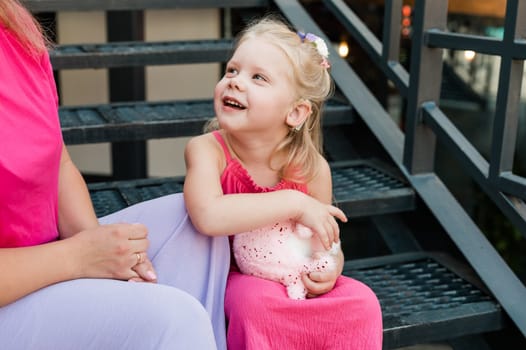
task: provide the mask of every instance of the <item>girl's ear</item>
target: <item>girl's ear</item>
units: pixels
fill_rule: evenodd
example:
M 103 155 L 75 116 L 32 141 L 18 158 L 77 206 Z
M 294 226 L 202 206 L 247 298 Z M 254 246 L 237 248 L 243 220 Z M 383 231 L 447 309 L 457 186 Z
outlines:
M 292 128 L 301 128 L 301 127 L 312 113 L 312 107 L 310 101 L 304 99 L 300 99 L 294 106 L 287 116 L 286 120 L 286 124 Z

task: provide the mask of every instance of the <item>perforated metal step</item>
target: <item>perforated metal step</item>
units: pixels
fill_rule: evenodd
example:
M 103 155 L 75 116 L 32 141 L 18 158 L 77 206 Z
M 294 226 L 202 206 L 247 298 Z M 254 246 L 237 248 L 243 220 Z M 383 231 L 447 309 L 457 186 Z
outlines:
M 131 141 L 170 137 L 193 136 L 201 133 L 205 123 L 214 116 L 213 102 L 209 99 L 205 100 L 167 101 L 163 102 L 137 102 L 68 107 L 61 107 L 59 113 L 63 136 L 66 144 L 81 144 L 103 142 Z M 324 122 L 328 125 L 336 123 L 344 124 L 352 123 L 351 107 L 347 104 L 333 100 L 329 100 L 324 110 Z
M 381 214 L 389 212 L 400 212 L 414 209 L 415 193 L 401 179 L 381 168 L 379 164 L 371 161 L 360 160 L 360 161 L 336 163 L 331 164 L 333 179 L 334 195 L 336 204 L 344 210 L 349 217 L 356 217 Z M 182 191 L 185 178 L 179 177 L 170 178 L 146 179 L 89 184 L 90 193 L 97 215 L 103 216 L 137 203 L 165 195 Z
M 384 331 L 384 349 L 392 349 L 413 344 L 433 342 L 473 334 L 498 330 L 504 327 L 504 314 L 500 306 L 484 289 L 472 273 L 464 266 L 444 255 L 421 253 L 410 253 L 381 257 L 356 260 L 346 262 L 343 273 L 365 283 L 376 293 L 382 307 Z
M 219 2 L 214 0 L 121 0 L 117 1 L 99 0 L 23 0 L 22 2 L 33 12 L 79 11 L 97 11 L 120 10 L 166 9 L 169 8 L 220 8 L 227 7 L 237 8 L 266 6 L 270 2 L 265 0 L 228 0 Z
M 197 63 L 215 63 L 226 62 L 231 54 L 232 40 L 224 39 L 219 40 L 179 41 L 149 42 L 122 42 L 93 44 L 59 45 L 49 52 L 52 65 L 54 70 L 67 69 L 106 68 L 140 66 Z

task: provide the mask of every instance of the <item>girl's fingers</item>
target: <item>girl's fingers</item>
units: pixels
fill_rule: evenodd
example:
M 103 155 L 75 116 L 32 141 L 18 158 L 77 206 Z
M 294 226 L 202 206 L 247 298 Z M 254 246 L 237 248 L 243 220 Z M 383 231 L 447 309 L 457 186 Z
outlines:
M 340 229 L 338 223 L 337 224 L 336 220 L 332 220 L 331 223 L 333 235 L 333 239 L 331 242 L 331 248 L 332 246 L 332 242 L 337 243 L 340 241 Z
M 319 273 L 315 276 L 315 272 L 310 274 L 306 274 L 302 275 L 302 280 L 308 292 L 307 297 L 315 297 L 328 292 L 333 288 L 334 282 L 327 275 Z
M 331 215 L 339 219 L 343 222 L 347 222 L 348 220 L 344 212 L 340 209 L 334 206 L 331 206 L 331 210 L 330 211 Z
M 332 217 L 323 223 L 320 229 L 313 231 L 316 232 L 325 250 L 331 250 L 333 243 L 339 243 L 339 227 L 336 221 Z

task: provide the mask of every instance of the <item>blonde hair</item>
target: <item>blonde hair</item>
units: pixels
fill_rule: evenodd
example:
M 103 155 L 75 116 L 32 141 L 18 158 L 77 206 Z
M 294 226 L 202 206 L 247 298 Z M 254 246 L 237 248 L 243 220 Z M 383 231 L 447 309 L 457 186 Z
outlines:
M 291 63 L 293 80 L 297 89 L 298 100 L 307 100 L 311 103 L 312 112 L 304 124 L 299 130 L 291 129 L 286 137 L 275 150 L 274 155 L 286 153 L 285 161 L 278 170 L 282 178 L 292 181 L 306 183 L 316 176 L 319 166 L 319 156 L 322 152 L 322 135 L 321 122 L 322 108 L 325 101 L 331 94 L 333 90 L 333 83 L 327 69 L 324 65 L 324 59 L 318 51 L 313 43 L 304 40 L 281 19 L 273 15 L 269 15 L 252 22 L 240 33 L 236 42 L 235 49 L 242 43 L 251 38 L 264 38 L 282 50 L 286 55 Z M 215 117 L 204 129 L 210 131 L 219 128 L 217 121 Z
M 17 0 L 0 0 L 0 21 L 8 30 L 12 32 L 32 56 L 39 57 L 47 50 L 49 42 L 43 34 L 41 26 L 28 10 Z

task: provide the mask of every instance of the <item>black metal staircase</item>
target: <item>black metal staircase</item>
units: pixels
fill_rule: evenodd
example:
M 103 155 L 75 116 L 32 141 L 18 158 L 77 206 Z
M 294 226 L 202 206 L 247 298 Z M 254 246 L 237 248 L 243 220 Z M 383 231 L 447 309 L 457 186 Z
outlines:
M 365 282 L 377 293 L 383 308 L 385 349 L 432 342 L 447 342 L 456 349 L 467 349 L 474 345 L 495 348 L 490 338 L 507 331 L 521 341 L 526 333 L 526 291 L 524 287 L 436 175 L 433 166 L 436 138 L 444 139 L 457 157 L 464 159 L 467 170 L 489 190 L 525 235 L 526 221 L 525 198 L 526 180 L 510 174 L 502 164 L 499 174 L 481 160 L 438 108 L 441 82 L 441 48 L 463 46 L 487 50 L 480 38 L 446 41 L 445 23 L 447 0 L 416 1 L 412 65 L 409 73 L 398 62 L 396 45 L 391 44 L 400 37 L 398 18 L 403 0 L 385 0 L 384 44 L 377 40 L 344 1 L 322 1 L 340 23 L 370 55 L 372 60 L 397 87 L 408 106 L 406 130 L 402 131 L 349 65 L 331 48 L 331 72 L 338 88 L 338 98 L 330 100 L 324 112 L 325 148 L 332 167 L 335 202 L 352 218 L 373 223 L 390 251 L 346 262 L 344 273 Z M 154 102 L 146 101 L 113 103 L 101 105 L 61 107 L 59 111 L 65 143 L 70 144 L 140 141 L 159 138 L 199 135 L 205 122 L 213 116 L 212 100 L 176 100 L 172 101 Z M 227 37 L 196 41 L 144 42 L 140 41 L 57 46 L 50 54 L 54 69 L 136 67 L 171 64 L 225 62 L 230 52 L 232 42 Z M 302 2 L 289 0 L 269 1 L 245 1 L 127 0 L 118 1 L 86 0 L 82 1 L 24 0 L 25 4 L 34 12 L 85 11 L 130 11 L 165 8 L 193 8 L 244 9 L 263 14 L 269 11 L 279 12 L 298 29 L 319 33 L 327 31 L 317 24 Z M 182 190 L 184 177 L 128 179 L 88 185 L 98 217 L 139 202 Z M 512 17 L 506 30 L 515 32 L 515 23 L 526 20 L 525 3 L 509 0 L 508 16 Z M 438 232 L 432 240 L 410 224 L 423 213 L 433 216 L 429 232 Z M 524 41 L 514 41 L 515 36 L 510 34 L 504 40 L 511 49 L 511 60 L 524 59 Z M 349 135 L 371 135 L 365 142 L 357 142 Z M 496 190 L 485 183 L 502 184 L 506 187 Z M 510 126 L 504 122 L 500 131 Z M 381 150 L 371 156 L 371 149 Z M 448 241 L 443 245 L 433 242 Z

